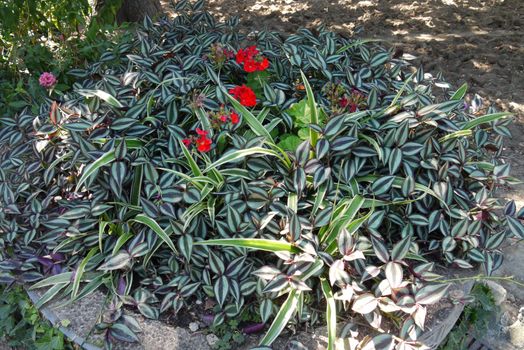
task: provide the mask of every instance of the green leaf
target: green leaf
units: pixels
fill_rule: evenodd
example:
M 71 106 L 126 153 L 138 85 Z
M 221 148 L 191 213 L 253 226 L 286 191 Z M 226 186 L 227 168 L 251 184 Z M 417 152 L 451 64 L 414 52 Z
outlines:
M 397 243 L 395 245 L 392 250 L 391 256 L 392 260 L 397 261 L 401 260 L 406 256 L 409 251 L 411 243 L 411 236 L 407 236 Z
M 257 118 L 238 101 L 228 93 L 224 89 L 224 93 L 230 102 L 233 106 L 235 110 L 242 114 L 243 119 L 249 126 L 254 133 L 258 136 L 263 136 L 267 140 L 273 143 L 275 143 L 271 135 L 267 129 L 261 124 Z
M 150 319 L 156 320 L 159 316 L 159 309 L 158 309 L 147 304 L 142 302 L 137 304 L 137 307 L 141 314 Z
M 251 148 L 243 149 L 230 152 L 224 155 L 219 159 L 208 166 L 203 172 L 205 173 L 220 166 L 249 156 L 263 154 L 275 156 L 279 158 L 283 161 L 277 152 L 272 150 L 259 147 L 253 147 Z
M 262 322 L 266 323 L 269 319 L 271 316 L 273 312 L 273 304 L 271 300 L 272 299 L 267 298 L 262 301 L 260 305 L 259 310 L 262 321 Z
M 505 119 L 514 114 L 506 112 L 500 112 L 502 113 L 497 113 L 485 115 L 474 119 L 464 124 L 461 129 L 464 130 L 469 130 L 474 128 L 482 124 L 492 122 L 501 119 Z
M 418 304 L 426 305 L 433 304 L 437 302 L 443 298 L 446 294 L 450 286 L 449 284 L 435 284 L 433 285 L 428 285 L 418 290 L 415 296 L 415 299 Z
M 193 246 L 193 239 L 191 235 L 184 235 L 179 239 L 177 243 L 181 253 L 189 263 L 190 260 Z
M 59 284 L 52 285 L 38 300 L 35 304 L 35 307 L 39 309 L 44 305 L 54 298 L 61 290 L 67 286 L 67 284 L 65 283 L 57 283 Z
M 450 99 L 453 100 L 462 100 L 464 97 L 467 91 L 468 87 L 467 83 L 464 83 L 452 96 Z
M 447 205 L 433 190 L 426 186 L 415 182 L 415 190 L 419 191 L 432 196 L 437 199 L 442 203 L 446 209 Z M 357 182 L 369 182 L 374 183 L 380 179 L 384 178 L 384 176 L 376 175 L 369 175 L 356 178 Z M 401 177 L 395 177 L 392 184 L 394 187 L 401 188 L 405 179 Z
M 441 143 L 445 142 L 449 140 L 461 137 L 467 137 L 472 135 L 472 130 L 460 130 L 446 135 L 438 139 L 440 140 L 437 140 Z
M 301 70 L 301 76 L 305 87 L 307 98 L 307 104 L 310 110 L 310 124 L 314 124 L 318 125 L 319 122 L 318 111 L 313 91 L 304 73 Z M 315 148 L 319 136 L 318 132 L 311 128 L 309 129 L 310 135 L 311 145 Z
M 174 244 L 167 233 L 162 229 L 156 221 L 143 214 L 138 214 L 133 220 L 133 221 L 141 223 L 147 226 L 153 230 L 160 238 L 163 241 L 171 248 L 173 252 L 178 253 L 176 249 Z
M 290 151 L 295 151 L 302 141 L 302 139 L 295 135 L 291 134 L 285 134 L 281 136 L 281 140 L 278 144 L 278 146 L 285 150 Z
M 89 261 L 98 251 L 98 247 L 95 247 L 90 250 L 88 254 L 82 261 L 77 268 L 75 275 L 75 279 L 74 279 L 72 287 L 71 298 L 75 298 L 77 295 L 79 288 L 84 272 L 86 266 Z
M 194 245 L 209 245 L 228 246 L 241 247 L 272 252 L 286 251 L 288 252 L 297 253 L 301 251 L 296 247 L 290 243 L 286 242 L 267 239 L 243 238 L 228 238 L 226 239 L 218 239 L 203 241 L 195 242 Z
M 110 105 L 114 107 L 121 108 L 125 107 L 118 100 L 110 94 L 106 92 L 101 90 L 79 89 L 76 92 L 86 97 L 91 97 L 95 96 L 103 100 Z
M 321 277 L 321 285 L 322 291 L 326 300 L 326 319 L 328 334 L 328 341 L 327 350 L 335 350 L 336 334 L 337 334 L 336 329 L 337 324 L 336 313 L 336 306 L 332 291 L 328 281 Z
M 195 160 L 192 157 L 189 151 L 185 145 L 180 141 L 180 147 L 181 147 L 185 157 L 188 162 L 190 169 L 192 172 L 194 176 L 201 176 L 203 175 Z
M 368 136 L 363 134 L 359 134 L 358 137 L 365 140 L 371 144 L 377 153 L 377 154 L 379 161 L 382 161 L 384 156 L 383 157 L 383 153 L 382 149 L 376 140 Z
M 326 229 L 319 232 L 319 237 L 321 242 L 327 244 L 328 246 L 334 242 L 336 242 L 338 236 L 343 229 L 347 228 L 366 200 L 362 197 L 358 195 L 348 200 L 344 201 L 340 203 L 337 207 L 332 213 L 331 223 Z M 335 246 L 336 249 L 336 243 Z
M 126 325 L 122 323 L 115 323 L 111 326 L 110 330 L 111 336 L 112 336 L 116 339 L 125 342 L 137 342 L 140 340 L 139 339 L 133 331 Z
M 301 292 L 296 290 L 292 290 L 289 294 L 287 299 L 282 305 L 270 327 L 268 331 L 262 339 L 259 344 L 262 346 L 266 345 L 268 346 L 272 344 L 280 334 L 296 311 L 299 299 Z
M 223 307 L 225 301 L 227 297 L 229 289 L 229 282 L 227 277 L 222 275 L 217 280 L 214 285 L 214 291 L 215 297 L 220 306 Z
M 115 151 L 111 150 L 102 155 L 102 156 L 92 163 L 91 163 L 84 168 L 81 176 L 76 186 L 75 192 L 78 192 L 80 188 L 84 183 L 90 175 L 91 175 L 100 168 L 105 165 L 115 160 Z
M 71 280 L 73 276 L 73 272 L 65 272 L 55 275 L 51 276 L 32 285 L 29 289 L 32 290 L 41 288 L 54 285 L 57 284 L 65 284 L 70 283 Z
M 522 238 L 520 239 L 524 238 L 524 225 L 517 219 L 510 216 L 506 217 L 508 227 L 515 237 Z
M 134 174 L 132 187 L 131 192 L 130 203 L 135 206 L 139 206 L 140 204 L 140 196 L 142 187 L 143 177 L 143 165 L 139 165 L 134 168 Z
M 98 268 L 98 270 L 109 271 L 114 270 L 121 269 L 128 265 L 131 260 L 131 257 L 128 252 L 124 251 L 121 251 L 116 254 L 108 259 L 105 263 Z

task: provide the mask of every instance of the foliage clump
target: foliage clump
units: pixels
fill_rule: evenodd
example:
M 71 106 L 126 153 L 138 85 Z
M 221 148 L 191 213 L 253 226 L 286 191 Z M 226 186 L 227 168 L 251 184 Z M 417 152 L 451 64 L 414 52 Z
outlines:
M 368 323 L 377 336 L 358 336 L 352 324 L 347 325 L 340 336 L 349 338 L 349 346 L 413 349 L 421 346 L 416 339 L 423 331 L 427 307 L 446 295 L 447 289 L 434 269 L 437 264 L 469 269 L 481 263 L 488 274 L 499 266 L 503 258 L 498 248 L 506 237 L 524 237 L 523 215 L 511 202 L 499 213 L 500 203 L 492 196 L 495 188 L 515 182 L 501 156 L 503 137 L 509 135 L 507 114 L 490 110 L 483 117 L 465 106 L 466 85 L 451 93 L 440 75 L 433 77 L 372 42 L 344 38 L 321 27 L 317 33 L 304 29 L 286 38 L 264 31 L 246 37 L 237 31 L 235 17 L 221 24 L 203 9 L 203 2 L 179 2 L 175 21 L 146 19 L 131 41 L 119 44 L 104 53 L 96 63 L 68 72 L 77 79 L 70 94 L 48 99 L 36 115 L 26 112 L 0 120 L 0 186 L 1 282 L 36 282 L 33 288 L 48 287 L 41 304 L 61 294 L 76 300 L 105 285 L 115 299 L 100 329 L 106 330 L 106 339 L 136 341 L 137 324 L 120 311 L 122 304 L 136 309 L 147 318 L 158 319 L 162 313 L 177 313 L 197 300 L 211 299 L 214 327 L 244 312 L 260 313 L 262 321 L 272 324 L 260 344 L 269 346 L 289 322 L 315 324 L 323 317 L 329 326 L 329 349 L 335 348 L 337 317 Z M 397 330 L 380 333 L 387 319 Z

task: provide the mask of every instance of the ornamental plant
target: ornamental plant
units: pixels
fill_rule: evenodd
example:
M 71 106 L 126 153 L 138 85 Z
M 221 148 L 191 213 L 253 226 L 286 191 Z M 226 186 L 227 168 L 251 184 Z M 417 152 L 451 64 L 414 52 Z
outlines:
M 236 17 L 220 24 L 203 7 L 203 1 L 177 3 L 178 16 L 172 21 L 145 19 L 132 42 L 116 45 L 93 64 L 68 72 L 77 79 L 72 92 L 41 105 L 36 115 L 27 111 L 1 120 L 0 139 L 0 281 L 31 283 L 33 288 L 46 288 L 38 306 L 60 295 L 75 301 L 102 287 L 114 297 L 99 327 L 108 340 L 137 341 L 138 323 L 123 312 L 123 306 L 137 310 L 147 318 L 156 319 L 162 314 L 176 314 L 198 300 L 208 302 L 214 327 L 240 315 L 259 313 L 268 330 L 260 345 L 268 347 L 287 326 L 328 324 L 329 349 L 334 349 L 336 337 L 346 338 L 348 349 L 415 349 L 424 347 L 417 339 L 425 328 L 427 306 L 446 296 L 447 287 L 434 267 L 447 266 L 469 269 L 481 265 L 489 275 L 504 259 L 498 248 L 507 237 L 524 237 L 523 214 L 512 201 L 503 206 L 493 195 L 498 187 L 516 183 L 501 155 L 504 136 L 509 136 L 509 114 L 488 109 L 484 116 L 465 107 L 466 84 L 454 91 L 439 75 L 432 77 L 375 43 L 341 37 L 320 27 L 317 35 L 305 29 L 284 39 L 279 34 L 262 31 L 250 42 L 236 30 Z M 267 66 L 261 71 L 248 72 L 238 53 Z M 360 331 L 356 325 L 368 324 L 371 330 Z M 338 319 L 348 321 L 337 331 Z

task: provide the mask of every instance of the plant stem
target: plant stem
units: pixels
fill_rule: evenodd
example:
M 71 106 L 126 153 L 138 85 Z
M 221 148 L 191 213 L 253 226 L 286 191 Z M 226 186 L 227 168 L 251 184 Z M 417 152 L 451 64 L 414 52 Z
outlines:
M 514 279 L 514 276 L 487 276 L 480 274 L 479 275 L 468 277 L 457 278 L 444 280 L 439 280 L 435 282 L 446 283 L 459 282 L 472 280 L 476 281 L 487 280 L 495 280 L 506 281 L 514 283 L 518 285 L 519 286 L 524 287 L 524 283 L 518 281 Z

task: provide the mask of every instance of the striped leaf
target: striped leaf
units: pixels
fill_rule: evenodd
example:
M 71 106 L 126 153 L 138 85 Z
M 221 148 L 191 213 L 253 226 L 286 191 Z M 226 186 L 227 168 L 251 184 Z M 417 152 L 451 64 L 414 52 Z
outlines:
M 270 327 L 268 331 L 262 339 L 259 345 L 264 346 L 268 346 L 272 344 L 280 334 L 296 311 L 301 291 L 292 290 L 289 294 L 287 299 L 282 305 Z
M 446 294 L 450 286 L 449 284 L 436 284 L 432 285 L 428 285 L 418 290 L 415 295 L 415 299 L 418 304 L 427 305 L 433 304 L 441 300 Z
M 213 291 L 214 289 L 215 298 L 221 307 L 223 306 L 227 297 L 229 290 L 229 281 L 227 277 L 225 276 L 221 276 L 215 281 Z
M 335 345 L 337 332 L 336 329 L 337 327 L 336 308 L 335 299 L 334 299 L 332 290 L 327 280 L 323 278 L 321 280 L 321 285 L 322 291 L 326 300 L 326 319 L 328 334 L 328 341 L 327 350 L 335 350 Z
M 71 298 L 73 299 L 77 296 L 80 285 L 84 272 L 86 266 L 89 261 L 98 251 L 98 247 L 95 247 L 90 250 L 88 254 L 81 262 L 77 268 L 75 273 L 75 277 L 72 285 Z
M 287 251 L 288 252 L 297 253 L 301 251 L 296 247 L 290 243 L 282 241 L 271 240 L 267 239 L 241 238 L 228 238 L 226 239 L 217 239 L 204 241 L 200 241 L 193 243 L 196 245 L 208 245 L 227 246 L 240 247 L 273 252 Z
M 507 225 L 511 233 L 516 237 L 520 238 L 524 238 L 524 225 L 517 219 L 507 215 L 506 219 Z
M 117 99 L 110 94 L 104 91 L 100 90 L 78 89 L 77 88 L 76 92 L 86 97 L 93 97 L 95 96 L 103 100 L 110 105 L 114 107 L 121 108 L 125 107 L 117 100 Z
M 81 177 L 77 183 L 75 191 L 78 192 L 81 187 L 87 179 L 90 176 L 103 166 L 115 160 L 115 151 L 111 150 L 102 155 L 102 156 L 92 163 L 91 163 L 84 168 Z
M 73 276 L 73 272 L 66 272 L 55 275 L 51 276 L 32 285 L 29 289 L 32 290 L 41 288 L 55 285 L 56 284 L 69 284 Z
M 248 110 L 238 101 L 224 90 L 223 92 L 227 98 L 233 106 L 235 110 L 241 113 L 243 119 L 249 126 L 254 133 L 258 136 L 263 136 L 264 138 L 272 143 L 275 143 L 271 135 L 267 130 L 255 116 Z
M 245 158 L 249 156 L 258 155 L 262 154 L 275 156 L 280 158 L 280 155 L 276 151 L 259 147 L 253 147 L 251 148 L 243 149 L 230 152 L 224 155 L 219 159 L 206 167 L 203 172 L 205 173 L 211 170 L 211 169 L 215 169 L 222 165 L 239 160 Z
M 180 141 L 179 143 L 183 153 L 194 176 L 201 176 L 203 175 L 195 160 L 194 160 L 186 146 Z
M 464 97 L 467 91 L 468 87 L 467 83 L 464 83 L 451 97 L 450 99 L 453 100 L 462 100 Z
M 131 261 L 131 257 L 129 253 L 125 251 L 121 251 L 112 256 L 106 260 L 106 262 L 98 268 L 98 270 L 109 271 L 120 269 L 121 269 L 127 266 Z
M 514 114 L 506 112 L 502 112 L 500 113 L 495 113 L 482 116 L 474 119 L 464 124 L 461 129 L 464 130 L 470 130 L 482 124 L 491 122 L 502 119 L 506 119 Z
M 156 221 L 143 214 L 139 214 L 131 221 L 134 221 L 143 224 L 147 226 L 155 232 L 161 240 L 165 243 L 171 248 L 173 252 L 178 253 L 176 249 L 174 244 L 167 233 L 162 229 Z
M 305 74 L 301 70 L 301 76 L 305 87 L 307 99 L 307 105 L 309 106 L 310 116 L 310 124 L 318 125 L 319 123 L 318 110 L 313 91 L 309 83 Z M 319 133 L 311 128 L 309 129 L 311 145 L 315 147 L 319 137 Z

